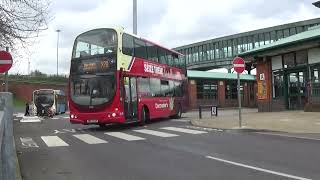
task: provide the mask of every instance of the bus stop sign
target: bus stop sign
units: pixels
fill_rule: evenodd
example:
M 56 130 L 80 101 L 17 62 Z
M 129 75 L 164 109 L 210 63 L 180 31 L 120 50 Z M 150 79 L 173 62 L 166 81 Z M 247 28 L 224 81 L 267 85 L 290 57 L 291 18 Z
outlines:
M 235 57 L 233 61 L 233 67 L 236 72 L 240 74 L 245 70 L 245 61 L 240 57 Z
M 13 61 L 12 58 L 11 54 L 9 52 L 5 51 L 0 51 L 0 73 L 4 73 L 8 71 L 12 66 Z

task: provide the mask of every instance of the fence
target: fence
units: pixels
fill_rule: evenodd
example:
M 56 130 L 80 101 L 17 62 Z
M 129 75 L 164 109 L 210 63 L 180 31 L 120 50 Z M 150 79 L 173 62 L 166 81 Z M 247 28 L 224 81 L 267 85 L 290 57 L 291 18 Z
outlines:
M 14 145 L 13 130 L 13 112 L 12 97 L 12 93 L 5 92 L 1 92 L 0 95 L 0 157 L 0 180 L 15 180 L 16 178 L 16 157 Z

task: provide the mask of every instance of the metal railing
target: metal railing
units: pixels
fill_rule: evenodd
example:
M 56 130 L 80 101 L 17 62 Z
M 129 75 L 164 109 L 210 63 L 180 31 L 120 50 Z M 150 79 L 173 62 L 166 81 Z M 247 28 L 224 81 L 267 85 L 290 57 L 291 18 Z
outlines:
M 0 95 L 0 150 L 0 180 L 15 180 L 16 178 L 16 157 L 14 144 L 13 131 L 13 112 L 12 93 L 5 92 L 1 92 Z

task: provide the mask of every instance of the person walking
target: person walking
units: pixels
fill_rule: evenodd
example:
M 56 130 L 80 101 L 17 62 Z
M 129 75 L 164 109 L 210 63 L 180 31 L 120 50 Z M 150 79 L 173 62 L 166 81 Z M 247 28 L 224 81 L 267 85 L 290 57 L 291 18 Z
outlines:
M 26 103 L 25 116 L 30 116 L 29 109 L 29 103 L 28 102 Z

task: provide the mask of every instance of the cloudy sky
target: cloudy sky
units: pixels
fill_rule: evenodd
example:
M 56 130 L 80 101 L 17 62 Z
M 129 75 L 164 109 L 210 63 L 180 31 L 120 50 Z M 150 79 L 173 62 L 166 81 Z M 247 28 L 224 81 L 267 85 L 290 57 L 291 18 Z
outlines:
M 159 43 L 170 48 L 172 48 L 182 45 L 211 38 L 243 32 L 286 23 L 320 17 L 320 9 L 316 8 L 311 4 L 314 0 L 223 0 L 138 0 L 138 35 Z M 59 73 L 68 74 L 72 47 L 75 37 L 80 33 L 94 28 L 103 27 L 113 27 L 120 26 L 125 28 L 127 32 L 132 32 L 132 0 L 56 0 L 52 1 L 51 12 L 52 19 L 49 23 L 49 29 L 41 33 L 39 38 L 34 40 L 34 45 L 29 47 L 29 52 L 22 58 L 15 58 L 16 63 L 9 73 L 27 74 L 28 70 L 28 59 L 31 63 L 30 67 L 32 71 L 36 69 L 49 74 L 56 74 L 56 50 L 57 36 L 56 29 L 60 29 L 59 56 Z

